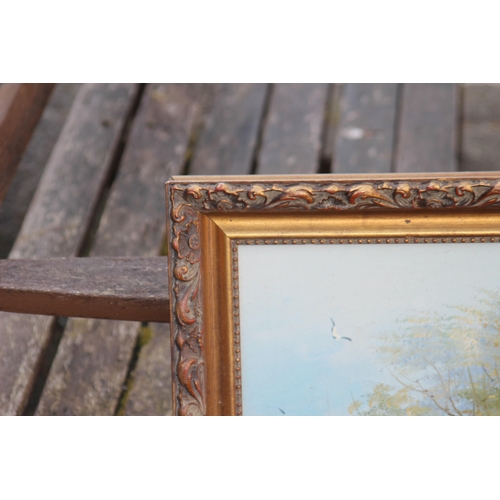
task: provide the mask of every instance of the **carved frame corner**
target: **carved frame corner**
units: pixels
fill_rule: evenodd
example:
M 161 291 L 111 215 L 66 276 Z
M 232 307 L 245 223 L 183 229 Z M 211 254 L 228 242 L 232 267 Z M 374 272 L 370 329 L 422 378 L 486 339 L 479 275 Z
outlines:
M 267 180 L 263 177 L 227 178 L 217 181 L 200 178 L 178 177 L 167 182 L 167 219 L 168 229 L 171 320 L 171 337 L 174 415 L 206 415 L 206 379 L 203 325 L 203 295 L 201 275 L 200 214 L 214 212 L 312 211 L 380 210 L 420 210 L 500 207 L 500 177 L 496 175 L 453 175 L 442 174 L 437 176 L 378 179 L 363 178 L 343 180 L 332 176 L 318 176 L 314 179 L 288 178 Z

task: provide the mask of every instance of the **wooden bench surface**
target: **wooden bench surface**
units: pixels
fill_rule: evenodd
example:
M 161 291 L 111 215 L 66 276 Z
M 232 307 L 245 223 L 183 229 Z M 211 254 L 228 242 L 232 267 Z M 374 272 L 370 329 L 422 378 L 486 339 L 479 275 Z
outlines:
M 4 198 L 17 166 L 50 95 L 53 89 L 54 84 L 0 84 L 0 202 Z
M 500 109 L 484 102 L 498 100 L 499 86 L 463 86 L 448 84 L 101 84 L 65 85 L 57 85 L 21 161 L 0 210 L 0 257 L 10 257 L 0 262 L 0 310 L 0 323 L 0 414 L 75 415 L 171 415 L 170 356 L 167 299 L 164 182 L 173 174 L 271 174 L 445 171 L 495 169 L 498 144 L 495 127 L 500 119 Z M 57 316 L 21 314 L 29 311 Z M 30 278 L 20 283 L 17 277 L 21 274 Z

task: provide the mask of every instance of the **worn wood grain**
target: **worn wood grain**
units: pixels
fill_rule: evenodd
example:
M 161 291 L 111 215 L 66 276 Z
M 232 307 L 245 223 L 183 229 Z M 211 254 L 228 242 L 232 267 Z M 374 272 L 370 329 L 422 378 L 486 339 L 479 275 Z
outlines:
M 500 170 L 500 84 L 464 84 L 463 89 L 463 108 L 460 161 L 460 170 L 481 171 Z
M 2 202 L 22 155 L 52 91 L 55 84 L 3 84 L 0 88 L 0 203 Z
M 60 136 L 52 152 L 16 242 L 10 254 L 10 258 L 43 258 L 76 256 L 81 247 L 104 185 L 111 172 L 112 163 L 130 110 L 134 100 L 137 86 L 129 84 L 85 84 L 79 91 Z M 52 317 L 0 313 L 0 414 L 22 413 L 42 356 L 47 346 L 54 323 Z
M 398 98 L 398 84 L 367 84 L 352 83 L 343 85 L 341 92 L 340 114 L 335 146 L 335 151 L 333 169 L 333 173 L 386 173 L 391 172 Z
M 400 114 L 395 165 L 395 172 L 445 172 L 457 170 L 456 156 L 458 115 L 458 93 L 456 84 L 436 83 L 403 84 L 400 110 Z
M 0 260 L 0 311 L 49 315 L 58 316 L 169 322 L 169 309 L 167 275 L 167 262 L 165 257 L 133 258 L 114 258 L 96 257 L 94 258 L 68 258 L 33 260 L 29 259 L 10 259 Z
M 110 168 L 120 141 L 122 131 L 137 89 L 136 85 L 114 84 L 86 84 L 80 89 L 56 146 L 52 152 L 29 210 L 24 220 L 21 232 L 10 254 L 10 258 L 44 258 L 76 255 L 80 249 L 86 235 L 84 230 L 92 217 L 102 191 L 111 172 Z
M 225 174 L 229 175 L 246 174 L 250 173 L 255 148 L 257 144 L 260 121 L 264 110 L 267 88 L 267 84 L 217 84 L 212 89 L 213 93 L 211 107 L 207 111 L 205 121 L 202 128 L 194 151 L 189 173 L 199 175 Z
M 129 383 L 130 388 L 125 396 L 123 407 L 119 410 L 119 415 L 134 416 L 146 415 L 165 416 L 172 415 L 171 363 L 170 342 L 170 328 L 169 324 L 152 323 L 142 331 L 143 345 L 140 352 L 140 360 L 131 375 Z
M 90 255 L 95 257 L 110 256 L 158 256 L 164 239 L 165 215 L 164 183 L 170 176 L 181 172 L 196 114 L 199 87 L 195 85 L 177 84 L 161 85 L 148 85 L 135 119 L 122 161 L 99 225 Z M 51 369 L 36 413 L 40 415 L 113 415 L 117 405 L 136 343 L 140 325 L 134 322 L 72 319 L 68 322 Z M 100 354 L 93 357 L 89 352 Z
M 195 170 L 203 174 L 221 175 L 230 172 L 235 173 L 239 172 L 248 173 L 251 167 L 252 155 L 257 140 L 259 113 L 263 113 L 261 107 L 264 96 L 261 92 L 256 108 L 248 107 L 248 100 L 235 99 L 235 94 L 249 92 L 249 87 L 242 87 L 226 86 L 229 95 L 225 97 L 219 94 L 219 107 L 224 103 L 232 102 L 237 109 L 215 109 L 208 106 L 203 110 L 211 119 L 210 126 L 215 128 L 208 130 L 214 140 L 204 139 L 203 153 L 208 158 L 212 158 L 213 163 L 206 165 L 200 160 L 204 157 L 199 156 L 199 164 L 194 163 Z M 169 333 L 167 325 L 151 324 L 152 341 L 138 352 L 137 364 L 130 381 L 130 386 L 119 414 L 130 415 L 169 415 L 172 411 L 172 393 L 170 368 L 170 348 Z M 231 127 L 228 123 L 232 118 L 230 112 L 236 113 L 237 123 L 252 123 L 251 127 L 247 128 L 243 127 L 244 134 L 235 139 L 236 144 L 220 144 L 215 134 L 217 129 L 232 134 Z M 241 147 L 242 156 L 238 157 L 238 152 L 234 147 Z M 206 101 L 218 97 L 209 94 Z M 208 90 L 211 94 L 214 88 L 210 86 Z M 237 166 L 231 166 L 231 161 L 235 161 Z M 244 141 L 238 142 L 243 137 L 247 137 Z M 212 102 L 213 107 L 218 102 Z M 256 92 L 254 87 L 251 92 Z M 198 147 L 196 151 L 200 154 Z
M 95 319 L 72 318 L 68 323 L 63 336 L 64 343 L 63 350 L 59 348 L 54 361 L 56 370 L 53 363 L 47 382 L 51 385 L 45 385 L 40 402 L 34 415 L 110 415 L 114 410 L 108 408 L 109 402 L 117 402 L 116 389 L 124 383 L 123 366 L 128 366 L 130 359 L 130 334 L 125 325 L 136 324 L 119 321 L 107 321 Z M 79 334 L 83 329 L 92 332 L 93 337 L 100 336 L 100 342 L 84 342 Z M 106 370 L 95 369 L 96 366 L 107 366 Z M 107 401 L 108 405 L 103 405 L 103 401 Z
M 499 121 L 500 117 L 500 83 L 467 83 L 461 85 L 463 93 L 463 119 L 469 122 L 479 123 L 480 122 Z
M 274 84 L 268 116 L 263 135 L 261 151 L 258 159 L 257 174 L 283 174 L 314 173 L 318 172 L 321 148 L 321 141 L 327 109 L 328 84 Z
M 19 164 L 15 175 L 3 201 L 0 205 L 0 258 L 7 258 L 16 238 L 46 164 L 60 133 L 79 88 L 81 84 L 58 84 L 53 91 Z

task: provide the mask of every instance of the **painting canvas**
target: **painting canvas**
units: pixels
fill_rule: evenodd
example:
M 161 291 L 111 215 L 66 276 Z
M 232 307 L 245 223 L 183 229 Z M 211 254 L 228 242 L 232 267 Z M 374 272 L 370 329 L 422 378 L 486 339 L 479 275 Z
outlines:
M 238 247 L 239 260 L 242 360 L 243 415 L 499 415 L 500 408 L 500 264 L 498 243 L 479 243 L 460 243 L 365 245 L 242 245 Z

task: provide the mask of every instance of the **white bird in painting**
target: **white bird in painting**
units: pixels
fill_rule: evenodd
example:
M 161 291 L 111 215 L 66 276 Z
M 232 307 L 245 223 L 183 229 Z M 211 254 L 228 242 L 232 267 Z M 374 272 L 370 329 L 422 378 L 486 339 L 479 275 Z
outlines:
M 339 340 L 344 339 L 350 341 L 352 341 L 352 339 L 344 336 L 339 336 L 336 331 L 336 326 L 334 320 L 331 318 L 330 317 L 333 326 L 332 327 L 332 335 L 334 339 L 335 340 Z

